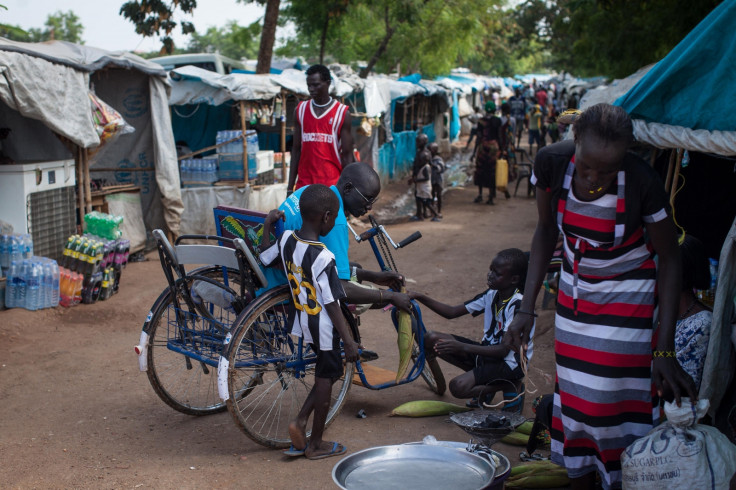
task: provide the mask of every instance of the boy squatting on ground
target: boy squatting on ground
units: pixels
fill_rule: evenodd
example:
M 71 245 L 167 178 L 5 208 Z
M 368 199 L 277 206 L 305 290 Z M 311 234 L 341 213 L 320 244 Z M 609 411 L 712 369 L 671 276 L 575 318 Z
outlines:
M 340 350 L 340 339 L 343 339 L 346 360 L 351 363 L 357 360 L 359 346 L 353 339 L 342 313 L 339 301 L 344 300 L 346 296 L 337 273 L 334 255 L 319 240 L 320 235 L 327 235 L 334 226 L 339 207 L 337 196 L 326 185 L 312 184 L 304 190 L 299 200 L 300 210 L 303 221 L 302 227 L 296 231 L 287 231 L 271 246 L 270 236 L 275 222 L 285 216 L 282 210 L 272 210 L 265 219 L 261 258 L 264 265 L 270 265 L 279 259 L 286 271 L 296 312 L 291 334 L 302 336 L 317 354 L 314 385 L 295 420 L 288 427 L 293 446 L 284 453 L 290 456 L 305 456 L 309 459 L 319 459 L 345 453 L 346 447 L 336 442 L 323 441 L 322 437 L 329 408 L 332 385 L 344 373 Z M 314 415 L 310 440 L 307 444 L 306 424 L 313 411 Z
M 489 390 L 489 385 L 501 384 L 506 400 L 514 399 L 523 389 L 522 379 L 524 375 L 519 364 L 518 354 L 502 345 L 503 336 L 521 303 L 522 297 L 520 289 L 525 283 L 528 261 L 527 256 L 519 249 L 501 250 L 492 262 L 487 277 L 488 290 L 465 303 L 453 306 L 442 303 L 421 293 L 411 292 L 410 297 L 419 301 L 438 314 L 448 319 L 452 319 L 471 313 L 474 317 L 484 313 L 484 334 L 481 343 L 456 335 L 431 331 L 425 338 L 425 352 L 434 352 L 442 359 L 467 371 L 449 382 L 450 393 L 457 398 L 470 398 L 468 406 L 480 406 L 480 401 L 490 403 L 496 390 Z M 523 396 L 517 400 L 506 404 L 504 410 L 518 412 L 523 408 Z M 527 360 L 531 359 L 533 345 L 530 337 Z

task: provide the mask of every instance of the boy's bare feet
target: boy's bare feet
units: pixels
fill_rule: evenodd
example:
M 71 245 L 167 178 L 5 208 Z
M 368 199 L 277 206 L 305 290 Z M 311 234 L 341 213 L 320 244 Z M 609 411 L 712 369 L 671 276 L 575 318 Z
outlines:
M 317 448 L 315 444 L 308 446 L 305 455 L 308 459 L 320 459 L 343 454 L 347 451 L 347 448 L 340 443 L 327 441 L 321 441 Z
M 293 420 L 295 421 L 290 422 L 288 430 L 293 447 L 298 450 L 304 450 L 307 446 L 306 427 L 306 423 L 300 425 L 297 420 Z

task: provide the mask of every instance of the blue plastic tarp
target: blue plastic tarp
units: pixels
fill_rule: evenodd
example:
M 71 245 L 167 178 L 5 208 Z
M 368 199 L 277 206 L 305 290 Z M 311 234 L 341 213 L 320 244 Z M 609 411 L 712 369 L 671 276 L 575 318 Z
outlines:
M 728 0 L 723 2 L 702 21 L 664 58 L 654 67 L 628 92 L 614 103 L 623 107 L 635 119 L 694 129 L 733 131 L 736 111 L 736 66 L 733 61 L 736 50 L 736 1 Z

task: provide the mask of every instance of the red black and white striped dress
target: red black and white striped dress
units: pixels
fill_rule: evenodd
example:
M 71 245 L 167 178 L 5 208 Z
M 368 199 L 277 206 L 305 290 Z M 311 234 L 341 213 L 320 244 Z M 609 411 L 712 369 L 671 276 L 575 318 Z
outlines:
M 625 165 L 606 194 L 592 201 L 580 201 L 571 189 L 575 166 L 568 147 L 566 163 L 559 156 L 541 154 L 535 163 L 534 183 L 548 191 L 557 183 L 556 222 L 564 238 L 563 264 L 559 282 L 558 304 L 555 322 L 556 381 L 552 425 L 552 460 L 566 467 L 570 477 L 576 478 L 597 470 L 605 488 L 621 488 L 620 454 L 629 444 L 648 433 L 658 420 L 658 402 L 651 378 L 653 335 L 652 319 L 656 302 L 656 268 L 651 247 L 645 240 L 644 225 L 667 218 L 667 201 L 663 190 L 657 191 L 656 184 L 661 182 L 651 169 L 638 167 L 638 160 Z M 645 176 L 654 178 L 654 184 L 636 182 Z M 562 179 L 554 177 L 564 171 Z

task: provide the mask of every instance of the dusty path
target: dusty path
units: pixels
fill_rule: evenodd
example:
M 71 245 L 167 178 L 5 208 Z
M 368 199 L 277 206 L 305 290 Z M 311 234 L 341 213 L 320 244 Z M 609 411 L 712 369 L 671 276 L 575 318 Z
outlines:
M 237 488 L 332 488 L 331 471 L 338 458 L 315 461 L 285 458 L 279 452 L 259 447 L 237 429 L 228 413 L 198 418 L 177 413 L 156 397 L 144 373 L 139 372 L 133 350 L 148 309 L 166 284 L 155 254 L 150 254 L 147 262 L 130 264 L 123 274 L 120 293 L 106 302 L 35 312 L 16 310 L 0 311 L 0 488 Z M 443 222 L 399 223 L 387 227 L 394 238 L 402 238 L 419 229 L 425 237 L 394 255 L 399 268 L 409 279 L 409 286 L 457 304 L 484 290 L 485 278 L 492 256 L 500 249 L 510 247 L 528 249 L 537 216 L 533 199 L 524 197 L 498 200 L 498 205 L 473 204 L 474 188 L 455 188 L 447 191 Z M 373 446 L 419 440 L 429 433 L 446 440 L 467 441 L 466 434 L 442 417 L 414 419 L 386 417 L 392 409 L 405 401 L 434 398 L 422 380 L 407 385 L 374 392 L 354 385 L 341 415 L 325 434 L 327 438 L 345 443 L 351 452 Z M 365 345 L 382 355 L 376 364 L 393 370 L 397 362 L 395 336 L 387 313 L 372 311 L 364 315 L 361 331 Z M 537 337 L 530 375 L 540 394 L 552 392 L 554 375 L 551 331 L 552 311 L 540 315 L 538 331 L 548 331 Z M 477 339 L 482 328 L 481 319 L 465 317 L 449 323 L 428 311 L 424 317 L 430 329 L 443 329 Z M 367 265 L 374 263 L 368 244 L 351 245 L 351 258 Z M 383 191 L 383 206 L 407 188 L 396 184 Z M 499 444 L 494 447 L 516 461 L 520 449 Z M 441 364 L 448 380 L 459 372 L 445 363 Z M 361 408 L 369 417 L 355 418 Z M 531 415 L 529 396 L 524 414 Z M 442 398 L 463 404 L 447 394 Z

